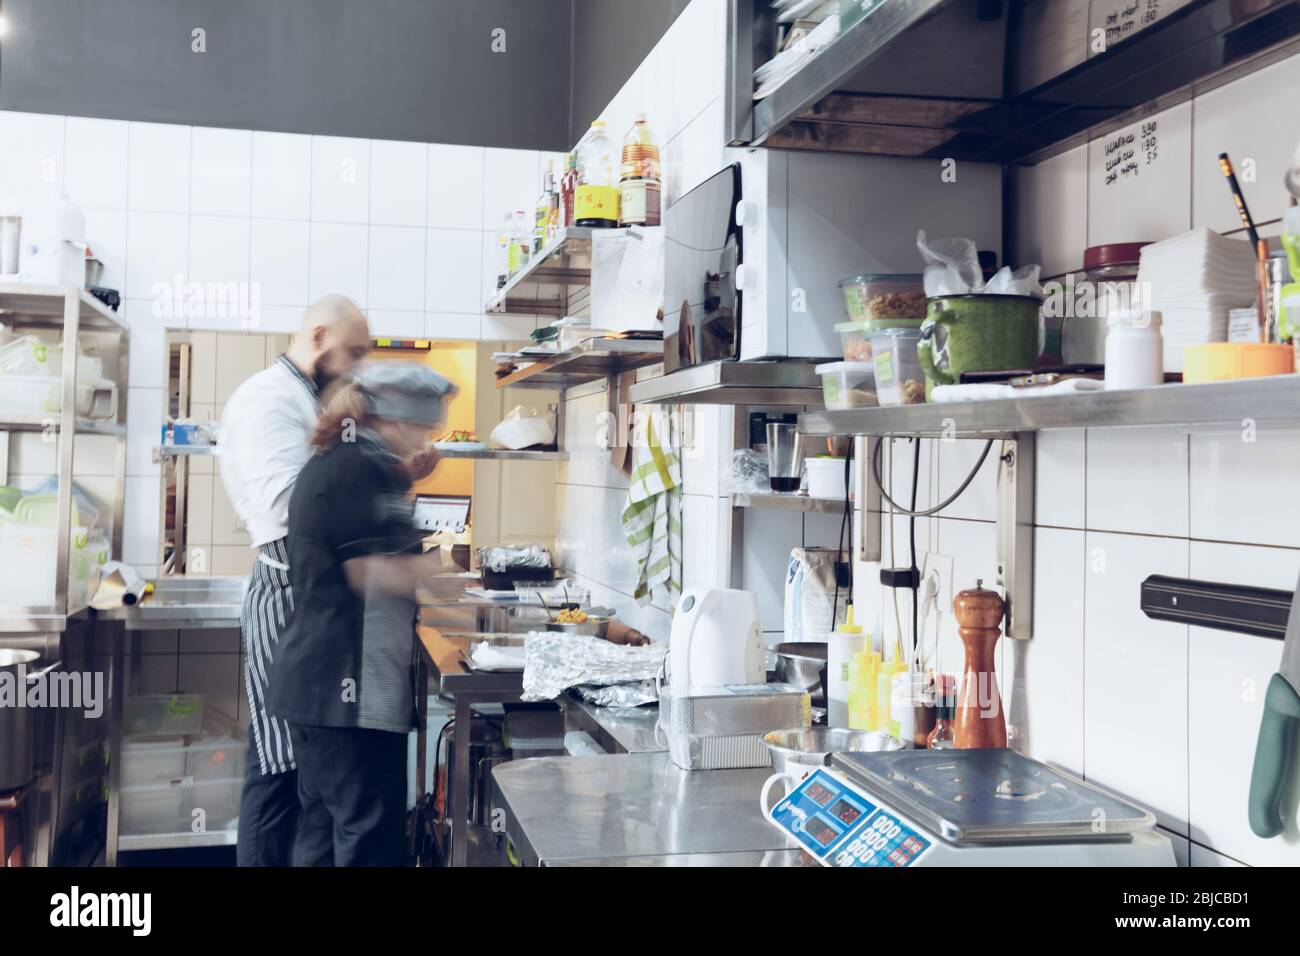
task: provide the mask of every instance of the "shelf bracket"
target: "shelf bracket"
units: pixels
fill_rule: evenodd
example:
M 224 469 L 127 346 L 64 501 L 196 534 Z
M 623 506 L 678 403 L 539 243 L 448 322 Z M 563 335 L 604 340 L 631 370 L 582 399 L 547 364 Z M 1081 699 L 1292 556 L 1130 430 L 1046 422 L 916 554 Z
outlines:
M 999 453 L 997 523 L 996 527 L 998 582 L 1003 588 L 1007 607 L 1006 634 L 1012 639 L 1023 640 L 1032 637 L 1036 444 L 1034 432 L 1016 432 L 1013 438 L 1003 441 Z
M 882 502 L 881 491 L 871 474 L 871 465 L 882 438 L 878 436 L 860 436 L 855 439 L 855 461 L 857 494 L 861 496 L 858 514 L 859 526 L 857 532 L 857 561 L 877 563 L 882 560 Z

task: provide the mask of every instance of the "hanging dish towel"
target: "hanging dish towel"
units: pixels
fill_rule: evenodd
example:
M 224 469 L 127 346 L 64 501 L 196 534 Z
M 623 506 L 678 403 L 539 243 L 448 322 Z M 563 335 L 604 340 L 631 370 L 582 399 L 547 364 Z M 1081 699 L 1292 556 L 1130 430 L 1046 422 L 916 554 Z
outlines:
M 633 468 L 628 491 L 628 500 L 622 515 L 623 531 L 634 552 L 638 566 L 638 583 L 634 595 L 640 604 L 649 604 L 656 587 L 666 589 L 670 604 L 674 604 L 681 590 L 681 551 L 682 545 L 681 512 L 682 478 L 675 419 L 673 413 L 658 405 L 650 410 L 643 432 L 633 443 Z

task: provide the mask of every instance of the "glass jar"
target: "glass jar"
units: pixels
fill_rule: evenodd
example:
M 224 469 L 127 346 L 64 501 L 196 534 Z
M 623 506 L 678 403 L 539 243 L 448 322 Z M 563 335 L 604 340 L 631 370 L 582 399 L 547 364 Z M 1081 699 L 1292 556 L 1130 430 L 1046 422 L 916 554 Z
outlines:
M 1147 242 L 1129 242 L 1095 246 L 1085 250 L 1083 268 L 1074 284 L 1073 292 L 1062 313 L 1061 354 L 1065 365 L 1098 365 L 1104 363 L 1107 333 L 1107 317 L 1110 312 L 1135 308 L 1139 304 L 1137 278 L 1140 250 Z

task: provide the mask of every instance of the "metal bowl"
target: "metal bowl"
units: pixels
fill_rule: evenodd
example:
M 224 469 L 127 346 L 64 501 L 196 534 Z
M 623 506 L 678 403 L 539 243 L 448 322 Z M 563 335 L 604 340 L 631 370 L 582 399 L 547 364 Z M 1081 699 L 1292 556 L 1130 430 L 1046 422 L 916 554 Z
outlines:
M 560 632 L 579 635 L 591 635 L 604 638 L 608 629 L 611 618 L 590 617 L 586 622 L 570 624 L 553 622 L 548 622 L 545 626 L 548 631 Z
M 903 749 L 903 743 L 895 738 L 881 732 L 852 730 L 842 728 L 813 727 L 773 731 L 764 735 L 763 740 L 770 752 L 773 769 L 779 773 L 786 773 L 788 763 L 806 766 L 823 766 L 828 764 L 831 753 L 894 751 Z
M 812 707 L 826 707 L 826 695 L 822 674 L 827 665 L 827 642 L 794 642 L 777 644 L 773 650 L 777 657 L 776 670 L 778 681 L 804 689 L 810 694 Z

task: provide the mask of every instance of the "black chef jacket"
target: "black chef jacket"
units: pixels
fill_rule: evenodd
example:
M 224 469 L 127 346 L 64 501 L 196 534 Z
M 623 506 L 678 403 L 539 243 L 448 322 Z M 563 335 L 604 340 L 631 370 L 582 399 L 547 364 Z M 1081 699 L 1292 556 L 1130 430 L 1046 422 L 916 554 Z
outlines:
M 371 587 L 363 598 L 349 587 L 342 566 L 347 559 L 377 554 L 420 553 L 421 534 L 414 527 L 409 478 L 400 461 L 375 432 L 362 428 L 352 441 L 341 441 L 309 461 L 296 481 L 289 506 L 289 565 L 296 613 L 275 654 L 269 697 L 270 712 L 295 724 L 326 727 L 355 727 L 406 733 L 414 723 L 415 601 L 411 598 L 393 598 Z

